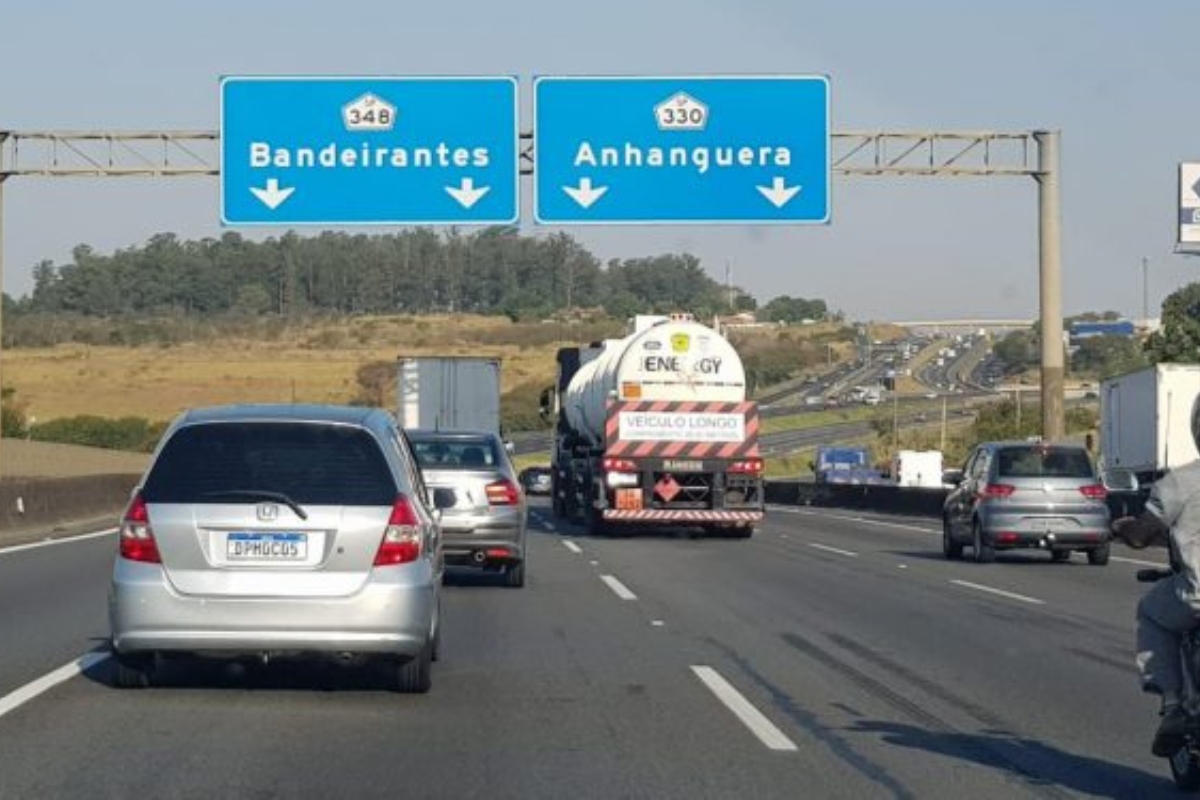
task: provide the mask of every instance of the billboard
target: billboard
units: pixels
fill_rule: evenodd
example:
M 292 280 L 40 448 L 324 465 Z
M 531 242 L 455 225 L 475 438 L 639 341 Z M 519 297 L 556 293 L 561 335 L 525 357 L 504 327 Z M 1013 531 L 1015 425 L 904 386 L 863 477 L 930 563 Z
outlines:
M 1200 246 L 1200 163 L 1181 163 L 1179 167 L 1179 196 L 1177 242 L 1182 246 Z

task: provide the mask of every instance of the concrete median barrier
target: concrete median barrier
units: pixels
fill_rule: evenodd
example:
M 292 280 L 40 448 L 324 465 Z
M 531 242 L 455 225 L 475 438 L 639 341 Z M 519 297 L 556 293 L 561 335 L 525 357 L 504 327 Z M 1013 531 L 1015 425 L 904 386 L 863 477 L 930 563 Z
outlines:
M 140 478 L 140 474 L 117 474 L 80 476 L 60 478 L 7 478 L 0 481 L 0 545 L 13 544 L 33 538 L 42 538 L 63 530 L 93 523 L 115 526 L 132 490 Z

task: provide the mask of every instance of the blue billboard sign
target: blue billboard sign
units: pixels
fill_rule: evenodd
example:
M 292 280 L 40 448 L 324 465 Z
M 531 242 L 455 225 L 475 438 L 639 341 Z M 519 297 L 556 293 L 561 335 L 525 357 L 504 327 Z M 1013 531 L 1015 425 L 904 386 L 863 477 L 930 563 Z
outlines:
M 761 76 L 757 77 L 540 77 L 534 82 L 535 148 L 535 219 L 541 224 L 605 223 L 828 223 L 830 215 L 829 80 L 822 76 Z
M 517 83 L 514 78 L 384 77 L 225 77 L 221 82 L 221 220 L 226 225 L 355 224 L 507 224 L 518 220 L 518 168 Z

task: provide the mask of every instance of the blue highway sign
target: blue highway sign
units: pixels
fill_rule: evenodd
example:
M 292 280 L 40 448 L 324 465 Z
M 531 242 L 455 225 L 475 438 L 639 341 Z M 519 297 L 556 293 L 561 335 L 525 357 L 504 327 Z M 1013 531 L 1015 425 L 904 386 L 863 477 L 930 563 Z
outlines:
M 225 77 L 221 82 L 221 217 L 223 224 L 501 224 L 518 219 L 518 169 L 517 84 L 514 78 L 370 77 Z
M 830 215 L 829 80 L 822 76 L 760 76 L 756 77 L 542 77 L 535 80 L 535 216 L 538 223 L 827 223 Z

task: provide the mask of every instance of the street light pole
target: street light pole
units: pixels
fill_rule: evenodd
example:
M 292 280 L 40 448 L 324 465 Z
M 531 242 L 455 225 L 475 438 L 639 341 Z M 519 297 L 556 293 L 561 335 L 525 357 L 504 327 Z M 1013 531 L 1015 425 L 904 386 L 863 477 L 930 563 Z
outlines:
M 1148 258 L 1144 257 L 1141 259 L 1143 278 L 1143 289 L 1142 324 L 1147 326 L 1149 318 L 1149 303 L 1148 280 Z

